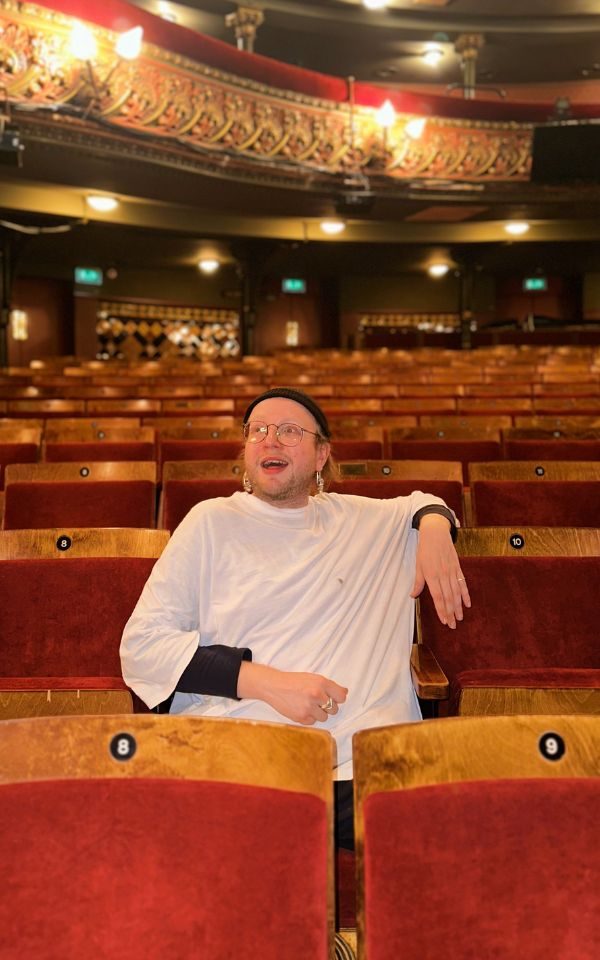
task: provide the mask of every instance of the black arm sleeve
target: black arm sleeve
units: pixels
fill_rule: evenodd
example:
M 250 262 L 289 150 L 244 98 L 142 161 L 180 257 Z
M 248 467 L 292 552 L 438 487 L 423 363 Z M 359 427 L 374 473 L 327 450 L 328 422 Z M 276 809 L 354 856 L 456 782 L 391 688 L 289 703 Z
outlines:
M 234 699 L 239 699 L 237 695 L 237 682 L 242 661 L 252 661 L 251 649 L 245 648 L 236 648 L 218 644 L 198 647 L 176 685 L 176 691 L 190 693 L 218 696 Z
M 443 516 L 450 522 L 451 526 L 450 531 L 453 543 L 457 537 L 457 529 L 453 513 L 449 508 L 436 504 L 432 504 L 423 507 L 416 512 L 413 518 L 412 527 L 418 530 L 422 517 L 428 514 L 438 514 Z

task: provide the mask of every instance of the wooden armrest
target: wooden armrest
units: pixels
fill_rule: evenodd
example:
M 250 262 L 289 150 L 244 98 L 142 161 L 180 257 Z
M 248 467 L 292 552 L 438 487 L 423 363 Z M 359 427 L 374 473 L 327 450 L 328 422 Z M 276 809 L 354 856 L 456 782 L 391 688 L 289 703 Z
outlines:
M 412 645 L 411 658 L 411 671 L 414 687 L 419 698 L 429 700 L 440 700 L 447 699 L 449 695 L 449 681 L 443 672 L 430 648 L 424 644 L 416 643 Z

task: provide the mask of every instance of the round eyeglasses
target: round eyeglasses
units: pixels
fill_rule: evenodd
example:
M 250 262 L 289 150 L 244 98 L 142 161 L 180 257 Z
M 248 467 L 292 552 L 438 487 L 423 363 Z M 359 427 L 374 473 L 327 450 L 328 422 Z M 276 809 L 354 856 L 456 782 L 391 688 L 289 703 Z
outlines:
M 243 435 L 246 441 L 250 443 L 259 443 L 265 440 L 268 435 L 269 428 L 274 427 L 276 436 L 283 445 L 294 446 L 300 443 L 305 433 L 320 438 L 320 434 L 315 433 L 292 422 L 287 422 L 280 424 L 267 424 L 266 422 L 258 420 L 251 420 L 243 425 Z

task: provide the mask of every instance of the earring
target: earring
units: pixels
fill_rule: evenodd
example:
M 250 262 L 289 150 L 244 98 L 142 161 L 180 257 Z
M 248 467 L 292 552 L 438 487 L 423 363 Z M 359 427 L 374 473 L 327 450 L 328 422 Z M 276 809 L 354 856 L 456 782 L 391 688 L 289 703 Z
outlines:
M 316 470 L 315 478 L 317 489 L 317 493 L 319 494 L 323 493 L 325 484 L 324 480 L 320 471 Z
M 252 484 L 246 472 L 245 472 L 243 476 L 242 484 L 243 482 L 243 487 L 246 493 L 251 494 L 253 490 Z

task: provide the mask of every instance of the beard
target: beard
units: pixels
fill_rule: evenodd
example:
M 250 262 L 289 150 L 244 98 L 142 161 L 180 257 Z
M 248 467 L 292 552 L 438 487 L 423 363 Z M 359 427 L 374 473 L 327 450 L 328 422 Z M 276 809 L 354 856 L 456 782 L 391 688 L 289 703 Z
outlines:
M 264 501 L 279 505 L 299 506 L 306 505 L 314 484 L 314 471 L 307 471 L 300 474 L 291 473 L 279 482 L 277 475 L 270 477 L 261 476 L 260 468 L 254 469 L 247 469 L 247 473 L 253 489 L 252 493 Z

